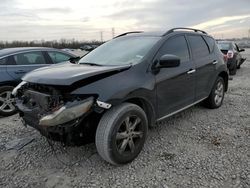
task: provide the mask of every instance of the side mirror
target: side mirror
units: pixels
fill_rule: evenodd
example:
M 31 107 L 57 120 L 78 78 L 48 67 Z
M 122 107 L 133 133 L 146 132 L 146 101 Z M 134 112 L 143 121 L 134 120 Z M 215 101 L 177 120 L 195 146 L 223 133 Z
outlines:
M 169 54 L 165 54 L 167 55 L 163 55 L 160 59 L 158 68 L 167 68 L 178 67 L 180 64 L 180 58 L 178 56 Z
M 81 57 L 72 57 L 69 59 L 70 63 L 74 63 L 73 64 L 77 63 L 77 61 L 79 61 Z
M 244 49 L 239 49 L 239 52 L 244 52 L 246 50 Z

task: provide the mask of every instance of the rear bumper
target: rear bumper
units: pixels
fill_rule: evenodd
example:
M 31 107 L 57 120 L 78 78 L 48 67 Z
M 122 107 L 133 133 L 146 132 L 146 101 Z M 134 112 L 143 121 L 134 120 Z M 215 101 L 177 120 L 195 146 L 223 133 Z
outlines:
M 233 58 L 229 59 L 227 61 L 227 67 L 230 71 L 231 70 L 235 67 L 233 66 L 236 66 L 236 60 Z

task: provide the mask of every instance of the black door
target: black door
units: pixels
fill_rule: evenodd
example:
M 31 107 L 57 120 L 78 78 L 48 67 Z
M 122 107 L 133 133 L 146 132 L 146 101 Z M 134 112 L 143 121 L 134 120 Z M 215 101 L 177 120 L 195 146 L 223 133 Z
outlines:
M 195 100 L 199 100 L 204 98 L 208 96 L 210 93 L 212 85 L 213 87 L 214 78 L 216 77 L 215 72 L 216 74 L 215 67 L 218 62 L 217 58 L 213 52 L 213 39 L 207 38 L 207 43 L 205 40 L 202 36 L 198 35 L 188 35 L 188 41 L 190 45 L 192 53 L 192 57 L 195 64 L 196 74 L 196 96 Z M 212 49 L 209 49 L 209 45 L 210 47 Z
M 158 119 L 162 118 L 167 115 L 177 111 L 184 107 L 193 103 L 195 95 L 195 73 L 194 64 L 191 60 L 186 40 L 184 35 L 180 35 L 169 38 L 161 48 L 159 52 L 156 57 L 156 61 L 159 60 L 162 55 L 168 54 L 172 54 L 181 58 L 181 62 L 179 67 L 169 68 L 162 68 L 158 74 L 156 74 L 156 88 L 157 92 L 158 114 Z

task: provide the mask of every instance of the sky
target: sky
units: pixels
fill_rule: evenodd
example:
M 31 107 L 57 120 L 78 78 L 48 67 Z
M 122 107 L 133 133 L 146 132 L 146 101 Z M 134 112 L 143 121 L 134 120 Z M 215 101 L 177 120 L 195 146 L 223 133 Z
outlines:
M 200 0 L 91 0 L 12 0 L 0 0 L 0 41 L 25 40 L 58 40 L 63 38 L 67 39 L 86 40 L 100 40 L 102 35 L 103 40 L 108 40 L 112 38 L 112 28 L 114 28 L 114 36 L 129 31 L 154 31 L 158 30 L 163 31 L 175 27 L 191 27 L 204 30 L 210 34 L 217 38 L 247 37 L 250 30 L 250 0 L 239 0 L 235 1 L 223 0 L 208 0 L 204 1 Z

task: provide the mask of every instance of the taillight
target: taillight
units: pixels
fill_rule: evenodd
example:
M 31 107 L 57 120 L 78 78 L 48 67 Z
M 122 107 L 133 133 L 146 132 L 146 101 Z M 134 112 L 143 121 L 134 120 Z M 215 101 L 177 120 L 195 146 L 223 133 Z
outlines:
M 222 54 L 224 55 L 223 56 L 224 62 L 227 62 L 227 55 Z
M 234 52 L 230 50 L 227 52 L 227 58 L 230 58 L 228 59 L 233 58 L 234 54 Z

